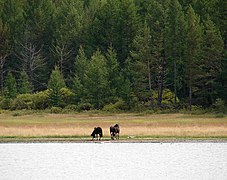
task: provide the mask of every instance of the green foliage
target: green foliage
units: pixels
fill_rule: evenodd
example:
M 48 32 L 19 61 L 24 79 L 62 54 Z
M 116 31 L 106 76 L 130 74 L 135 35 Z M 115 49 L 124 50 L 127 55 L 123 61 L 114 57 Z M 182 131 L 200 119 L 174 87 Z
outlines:
M 165 105 L 170 106 L 174 105 L 174 93 L 172 92 L 168 89 L 164 89 L 163 91 L 163 95 L 162 99 L 163 97 L 162 104 Z M 158 93 L 159 92 L 155 91 L 153 96 L 154 96 L 155 99 L 159 98 L 158 97 Z M 179 103 L 179 99 L 177 97 L 176 103 Z
M 213 104 L 213 108 L 216 113 L 225 113 L 226 115 L 227 111 L 227 106 L 226 106 L 224 101 L 221 99 L 216 99 L 215 103 Z
M 83 102 L 79 104 L 78 107 L 78 111 L 88 111 L 93 109 L 93 108 L 92 104 L 88 103 L 83 103 Z
M 199 105 L 209 107 L 215 104 L 215 99 L 220 98 L 227 102 L 226 88 L 226 49 L 227 45 L 226 24 L 226 0 L 162 0 L 67 0 L 63 1 L 57 0 L 0 0 L 0 83 L 1 95 L 5 97 L 1 101 L 4 108 L 11 108 L 11 101 L 13 101 L 13 108 L 25 108 L 24 99 L 18 98 L 18 94 L 34 93 L 32 106 L 28 108 L 43 109 L 50 107 L 63 107 L 72 104 L 90 103 L 92 108 L 101 109 L 105 106 L 115 106 L 116 99 L 122 99 L 129 109 L 150 109 L 154 105 L 160 106 L 172 103 L 172 97 L 165 99 L 165 89 L 170 89 L 174 94 L 175 109 L 178 98 L 191 107 Z
M 121 110 L 127 110 L 127 107 L 125 102 L 121 99 L 120 98 L 117 102 L 108 104 L 104 106 L 102 110 L 110 112 L 117 112 Z
M 63 75 L 61 73 L 58 67 L 56 66 L 54 70 L 52 72 L 50 79 L 48 83 L 48 88 L 50 92 L 50 101 L 51 105 L 56 106 L 61 106 L 63 99 L 62 101 L 61 89 L 66 87 L 66 86 Z M 64 89 L 63 92 L 64 94 Z
M 218 76 L 221 71 L 221 63 L 223 47 L 223 41 L 220 34 L 219 30 L 218 30 L 213 22 L 208 18 L 208 20 L 204 21 L 204 32 L 203 39 L 202 56 L 200 64 L 198 65 L 200 70 L 196 75 L 196 83 L 195 81 L 196 90 L 195 95 L 196 93 L 197 104 L 200 104 L 204 106 L 209 106 L 209 105 L 214 103 L 215 95 L 217 93 L 217 89 L 215 89 L 215 84 Z
M 77 112 L 78 110 L 78 106 L 76 105 L 70 104 L 72 105 L 68 105 L 64 107 L 64 112 L 70 112 L 72 111 Z
M 62 108 L 58 107 L 51 107 L 50 110 L 51 113 L 57 114 L 62 112 Z
M 12 99 L 16 97 L 17 93 L 17 87 L 16 80 L 12 73 L 9 72 L 6 77 L 5 82 L 3 94 L 5 98 Z
M 31 93 L 32 91 L 32 86 L 28 79 L 28 76 L 26 72 L 24 71 L 22 71 L 20 75 L 19 81 L 18 84 L 18 93 L 22 94 Z
M 97 51 L 91 58 L 91 60 L 88 67 L 85 72 L 84 83 L 83 85 L 85 93 L 86 93 L 85 98 L 89 99 L 90 102 L 95 105 L 96 108 L 101 108 L 105 103 L 105 101 L 108 101 L 109 91 L 108 71 L 107 69 L 106 60 L 104 56 L 102 55 L 100 51 Z
M 33 105 L 33 96 L 35 95 L 29 94 L 19 94 L 12 102 L 10 109 L 13 110 L 31 109 Z
M 0 109 L 6 110 L 10 109 L 12 102 L 12 100 L 7 98 L 5 98 L 1 100 L 0 103 Z
M 41 91 L 34 94 L 33 95 L 33 108 L 36 109 L 46 109 L 49 105 L 50 90 L 44 90 L 46 91 Z

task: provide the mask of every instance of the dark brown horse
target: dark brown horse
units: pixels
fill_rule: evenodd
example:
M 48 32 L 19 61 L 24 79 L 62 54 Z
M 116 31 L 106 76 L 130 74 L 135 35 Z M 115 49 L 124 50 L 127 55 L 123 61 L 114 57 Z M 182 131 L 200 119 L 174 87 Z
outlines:
M 115 124 L 115 125 L 110 127 L 110 135 L 112 140 L 114 140 L 115 137 L 115 139 L 119 139 L 119 137 L 120 129 L 119 124 Z
M 97 140 L 102 140 L 101 139 L 103 135 L 102 128 L 100 127 L 95 127 L 92 133 L 91 132 L 92 140 L 93 140 L 96 136 Z M 98 138 L 99 138 L 99 139 L 98 139 Z

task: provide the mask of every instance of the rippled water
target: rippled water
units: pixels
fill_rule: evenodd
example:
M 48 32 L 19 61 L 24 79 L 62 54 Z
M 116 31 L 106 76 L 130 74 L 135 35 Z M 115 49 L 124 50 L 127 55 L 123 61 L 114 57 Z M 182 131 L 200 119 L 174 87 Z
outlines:
M 134 179 L 138 180 L 155 179 L 202 179 L 207 180 L 211 179 L 218 180 L 227 179 L 227 143 L 44 143 L 24 144 L 0 144 L 0 179 L 3 180 L 55 180 L 92 179 L 108 179 L 127 180 Z

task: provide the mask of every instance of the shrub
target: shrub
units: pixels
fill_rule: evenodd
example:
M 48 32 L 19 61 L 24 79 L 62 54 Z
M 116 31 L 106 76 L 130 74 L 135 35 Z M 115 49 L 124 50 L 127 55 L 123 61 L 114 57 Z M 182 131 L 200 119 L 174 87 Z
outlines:
M 11 99 L 5 98 L 1 100 L 0 103 L 0 109 L 5 109 L 3 110 L 10 109 L 12 101 Z
M 127 107 L 125 102 L 121 99 L 119 99 L 116 103 L 112 104 L 114 103 L 111 103 L 107 105 L 105 105 L 103 109 L 104 111 L 115 112 L 121 110 L 126 110 Z
M 77 112 L 78 110 L 78 106 L 76 105 L 66 105 L 68 106 L 64 107 L 63 111 L 64 113 L 73 112 Z
M 33 95 L 31 94 L 21 94 L 19 95 L 12 101 L 11 108 L 13 110 L 30 109 L 32 108 L 32 103 Z
M 218 98 L 215 102 L 212 107 L 213 107 L 213 108 L 216 113 L 227 113 L 227 107 L 225 106 L 225 102 L 221 99 Z
M 164 89 L 163 91 L 162 104 L 165 105 L 172 105 L 174 102 L 174 93 L 172 92 L 168 89 Z M 158 99 L 158 92 L 156 91 L 154 91 L 153 97 L 154 99 Z M 179 103 L 179 99 L 177 97 L 177 103 Z
M 64 104 L 68 104 L 71 103 L 71 100 L 74 95 L 74 94 L 70 89 L 66 88 L 61 88 L 60 90 L 61 98 L 64 103 Z
M 49 90 L 44 90 L 46 91 L 42 91 L 35 94 L 33 94 L 33 108 L 36 109 L 46 109 L 49 105 L 49 94 L 50 94 Z
M 53 113 L 57 114 L 62 112 L 62 108 L 58 107 L 51 107 L 50 112 Z
M 92 109 L 94 107 L 89 103 L 80 103 L 78 106 L 78 110 L 81 111 L 88 111 Z

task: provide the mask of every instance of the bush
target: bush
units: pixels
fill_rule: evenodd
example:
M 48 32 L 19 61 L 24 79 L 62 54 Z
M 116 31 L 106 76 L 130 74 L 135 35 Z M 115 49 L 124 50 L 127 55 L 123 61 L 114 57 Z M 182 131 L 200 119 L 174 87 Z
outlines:
M 36 109 L 46 109 L 49 105 L 49 94 L 50 94 L 49 90 L 44 90 L 46 91 L 42 91 L 35 94 L 33 94 L 33 108 Z
M 0 109 L 4 109 L 5 110 L 10 109 L 12 102 L 12 100 L 7 98 L 5 98 L 1 100 L 0 103 Z
M 51 107 L 50 112 L 53 113 L 57 114 L 62 112 L 62 108 L 58 107 Z
M 68 105 L 63 109 L 63 113 L 77 112 L 78 112 L 78 106 L 76 105 Z
M 78 110 L 81 111 L 88 111 L 92 109 L 94 107 L 89 103 L 80 103 L 78 106 Z
M 74 95 L 74 94 L 70 89 L 66 88 L 61 88 L 60 90 L 61 98 L 65 105 L 66 104 L 70 104 L 71 102 L 71 100 Z
M 165 105 L 172 105 L 174 102 L 174 93 L 172 92 L 168 89 L 164 89 L 163 91 L 162 104 Z M 153 96 L 154 99 L 158 99 L 158 92 L 156 91 L 154 91 Z M 176 99 L 177 103 L 179 103 L 179 99 L 178 98 Z
M 212 107 L 213 107 L 213 108 L 216 113 L 227 113 L 227 107 L 225 106 L 225 102 L 221 99 L 218 98 L 215 102 Z
M 16 110 L 27 109 L 31 109 L 32 107 L 32 102 L 33 104 L 32 98 L 33 100 L 33 95 L 31 94 L 21 94 L 17 96 L 12 102 L 11 106 L 11 110 Z
M 104 106 L 103 110 L 106 111 L 111 112 L 115 112 L 121 110 L 126 110 L 127 108 L 126 103 L 121 99 L 119 99 L 116 103 L 112 104 L 114 103 L 111 103 L 107 105 Z

